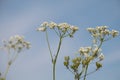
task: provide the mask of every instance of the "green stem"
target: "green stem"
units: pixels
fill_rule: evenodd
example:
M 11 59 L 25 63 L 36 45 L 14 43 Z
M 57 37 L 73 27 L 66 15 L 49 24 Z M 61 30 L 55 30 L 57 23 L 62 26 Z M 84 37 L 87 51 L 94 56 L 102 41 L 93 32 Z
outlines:
M 94 71 L 87 73 L 86 76 L 91 74 L 97 71 L 98 70 L 94 70 Z M 84 78 L 84 76 L 81 76 L 81 78 Z
M 69 68 L 67 68 L 71 73 L 75 75 L 75 73 Z
M 5 80 L 6 78 L 6 77 L 9 71 L 10 67 L 9 63 L 10 61 L 10 53 L 11 55 L 10 50 L 8 47 L 8 60 L 6 69 L 4 75 Z
M 75 75 L 75 80 L 80 80 L 80 77 L 78 73 Z
M 80 79 L 82 74 L 83 74 L 85 68 L 83 67 L 85 66 L 82 66 L 82 70 L 79 74 L 79 79 Z
M 99 46 L 96 52 L 96 54 L 102 45 L 103 41 L 101 41 Z
M 55 58 L 55 64 L 59 53 L 62 41 L 62 36 L 60 36 L 60 38 L 58 48 Z
M 7 66 L 4 76 L 5 80 L 6 78 L 6 77 L 9 71 L 10 67 L 9 63 L 8 62 Z
M 53 58 L 52 53 L 50 46 L 49 39 L 48 38 L 48 34 L 46 30 L 46 37 L 47 43 L 49 50 L 52 62 L 53 62 Z
M 94 56 L 95 56 L 102 45 L 103 41 L 101 41 L 99 46 L 97 50 L 93 55 Z
M 61 46 L 62 41 L 62 37 L 60 37 L 60 41 L 59 41 L 57 53 L 56 52 L 55 59 L 53 61 L 53 80 L 57 79 L 55 78 L 56 76 L 56 63 L 57 59 Z
M 12 62 L 13 64 L 19 55 L 19 53 L 16 53 L 12 60 Z
M 85 71 L 84 80 L 86 80 L 86 79 L 87 74 L 88 66 L 87 64 Z
M 56 31 L 55 27 L 54 30 L 58 37 L 59 36 L 61 35 Z
M 57 79 L 55 78 L 56 76 L 56 71 L 55 73 L 56 69 L 56 64 L 53 64 L 53 80 Z

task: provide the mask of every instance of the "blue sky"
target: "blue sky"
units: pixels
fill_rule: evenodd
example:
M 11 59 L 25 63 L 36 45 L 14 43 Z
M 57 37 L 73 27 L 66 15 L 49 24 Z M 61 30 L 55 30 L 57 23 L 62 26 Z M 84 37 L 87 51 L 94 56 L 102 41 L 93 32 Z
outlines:
M 52 80 L 52 66 L 50 61 L 50 57 L 45 39 L 45 35 L 46 34 L 37 32 L 36 30 L 42 22 L 47 21 L 53 21 L 57 23 L 66 22 L 70 24 L 75 25 L 79 27 L 79 30 L 75 35 L 73 39 L 67 38 L 66 37 L 63 41 L 62 48 L 60 52 L 60 55 L 58 59 L 57 68 L 57 80 L 73 80 L 73 75 L 68 71 L 67 71 L 63 65 L 63 57 L 67 55 L 74 56 L 74 53 L 82 46 L 89 46 L 91 43 L 91 38 L 89 34 L 86 30 L 87 27 L 92 27 L 99 26 L 103 25 L 110 26 L 110 29 L 116 29 L 120 32 L 120 1 L 118 0 L 0 0 L 0 39 L 1 43 L 3 39 L 8 39 L 10 36 L 18 34 L 19 35 L 24 35 L 26 40 L 31 42 L 32 46 L 30 50 L 22 52 L 19 56 L 17 60 L 15 62 L 11 67 L 10 71 L 7 76 L 7 80 L 40 80 L 38 79 L 45 80 Z M 119 74 L 120 74 L 120 42 L 120 37 L 118 37 L 114 39 L 105 43 L 102 47 L 103 47 L 103 52 L 105 56 L 105 60 L 103 62 L 103 68 L 99 71 L 87 77 L 88 79 L 89 80 L 117 80 L 120 78 Z M 5 67 L 6 54 L 4 51 L 0 51 L 0 71 L 4 71 Z M 50 32 L 50 39 L 53 51 L 56 49 L 57 40 L 58 40 L 54 34 Z M 89 68 L 92 69 L 93 67 Z

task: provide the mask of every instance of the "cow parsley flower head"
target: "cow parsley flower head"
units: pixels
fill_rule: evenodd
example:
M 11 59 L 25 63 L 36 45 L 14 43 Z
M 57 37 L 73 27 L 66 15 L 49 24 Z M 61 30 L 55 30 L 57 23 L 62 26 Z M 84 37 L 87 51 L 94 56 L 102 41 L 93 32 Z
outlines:
M 30 42 L 25 41 L 23 36 L 15 35 L 16 36 L 11 36 L 10 39 L 5 41 L 4 39 L 4 43 L 3 41 L 4 45 L 3 47 L 7 49 L 12 49 L 18 51 L 16 52 L 21 52 L 22 50 L 26 48 L 27 49 L 29 49 L 31 47 Z
M 110 27 L 106 26 L 98 26 L 95 28 L 87 28 L 88 31 L 94 39 L 94 42 L 101 41 L 105 41 L 110 40 L 110 39 L 115 37 L 119 35 L 119 32 L 115 30 L 112 30 L 112 31 L 108 29 Z
M 56 27 L 58 25 L 54 22 L 50 22 L 48 25 L 50 29 L 52 29 Z
M 55 31 L 58 36 L 67 37 L 68 36 L 73 37 L 74 33 L 78 30 L 78 27 L 77 26 L 73 26 L 69 24 L 64 22 L 65 23 L 60 23 L 58 24 L 54 22 L 43 22 L 39 28 L 37 28 L 37 31 L 42 31 L 43 32 L 47 30 L 47 28 L 51 28 L 50 29 Z
M 82 47 L 78 50 L 81 56 L 82 55 L 85 57 L 89 57 L 90 56 L 91 48 L 92 47 Z
M 42 31 L 43 33 L 46 29 L 46 27 L 40 27 L 36 30 L 38 31 Z
M 41 27 L 45 27 L 49 25 L 49 23 L 47 22 L 43 22 L 41 25 Z
M 74 31 L 77 31 L 79 28 L 75 26 L 71 26 L 70 29 Z
M 80 53 L 89 53 L 91 51 L 91 47 L 81 47 L 79 50 Z
M 57 26 L 61 29 L 66 29 L 70 28 L 70 25 L 67 23 L 61 23 Z

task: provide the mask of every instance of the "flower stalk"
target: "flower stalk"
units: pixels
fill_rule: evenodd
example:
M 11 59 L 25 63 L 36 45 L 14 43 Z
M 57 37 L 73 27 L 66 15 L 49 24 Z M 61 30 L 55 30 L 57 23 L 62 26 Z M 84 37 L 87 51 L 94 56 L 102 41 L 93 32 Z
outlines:
M 74 33 L 78 30 L 78 27 L 69 25 L 70 24 L 64 23 L 57 24 L 54 22 L 49 22 L 51 23 L 47 22 L 45 22 L 42 24 L 41 25 L 37 30 L 39 31 L 46 32 L 46 39 L 49 50 L 50 55 L 52 63 L 52 68 L 53 72 L 52 70 L 53 78 L 53 80 L 56 80 L 56 65 L 59 54 L 61 47 L 63 39 L 63 38 L 68 37 L 73 37 Z M 54 31 L 59 38 L 59 41 L 57 51 L 55 54 L 55 57 L 53 57 L 53 53 L 52 53 L 49 41 L 48 36 L 47 30 L 48 28 Z
M 8 60 L 6 65 L 7 65 L 6 69 L 2 78 L 0 75 L 0 80 L 6 80 L 7 75 L 11 66 L 15 61 L 17 58 L 20 52 L 21 53 L 23 50 L 28 49 L 31 47 L 31 46 L 29 42 L 25 41 L 23 36 L 16 35 L 9 38 L 11 39 L 4 41 L 3 40 L 4 45 L 2 46 L 2 50 L 3 49 L 7 50 L 8 54 Z
M 62 37 L 60 37 L 60 39 L 57 52 L 55 56 L 55 58 L 53 62 L 53 80 L 57 80 L 55 79 L 55 75 L 56 71 L 55 73 L 56 69 L 56 64 L 59 52 L 61 47 L 62 41 Z

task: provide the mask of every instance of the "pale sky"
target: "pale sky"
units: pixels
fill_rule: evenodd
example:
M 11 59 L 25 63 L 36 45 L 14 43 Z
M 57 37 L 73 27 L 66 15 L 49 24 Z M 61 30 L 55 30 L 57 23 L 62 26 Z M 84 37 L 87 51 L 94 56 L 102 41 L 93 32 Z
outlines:
M 32 48 L 29 50 L 25 51 L 20 54 L 18 58 L 15 62 L 11 67 L 9 72 L 7 76 L 7 80 L 52 80 L 52 67 L 49 54 L 48 49 L 45 38 L 45 34 L 43 33 L 37 32 L 36 30 L 42 22 L 47 21 L 53 21 L 57 23 L 67 22 L 67 23 L 78 26 L 79 30 L 75 35 L 73 39 L 67 38 L 64 39 L 58 60 L 57 66 L 57 70 L 56 75 L 57 75 L 56 80 L 74 80 L 73 76 L 63 65 L 64 56 L 68 55 L 72 56 L 76 55 L 74 54 L 80 47 L 89 46 L 91 43 L 91 39 L 90 35 L 86 30 L 87 27 L 94 27 L 98 26 L 105 25 L 110 27 L 110 29 L 116 29 L 120 32 L 120 1 L 118 0 L 0 0 L 0 46 L 1 44 L 3 39 L 9 39 L 9 37 L 17 34 L 20 35 L 24 35 L 26 40 L 30 42 L 31 42 Z M 103 44 L 103 51 L 102 51 L 105 56 L 105 60 L 103 62 L 103 68 L 99 71 L 87 77 L 87 80 L 119 80 L 120 78 L 119 73 L 120 75 L 120 36 L 116 38 Z M 2 71 L 3 72 L 5 68 L 6 52 L 2 51 L 0 51 L 0 71 Z M 58 39 L 53 33 L 49 32 L 50 41 L 51 41 L 52 50 L 55 51 L 58 41 Z M 92 66 L 88 69 L 92 69 L 93 67 Z

